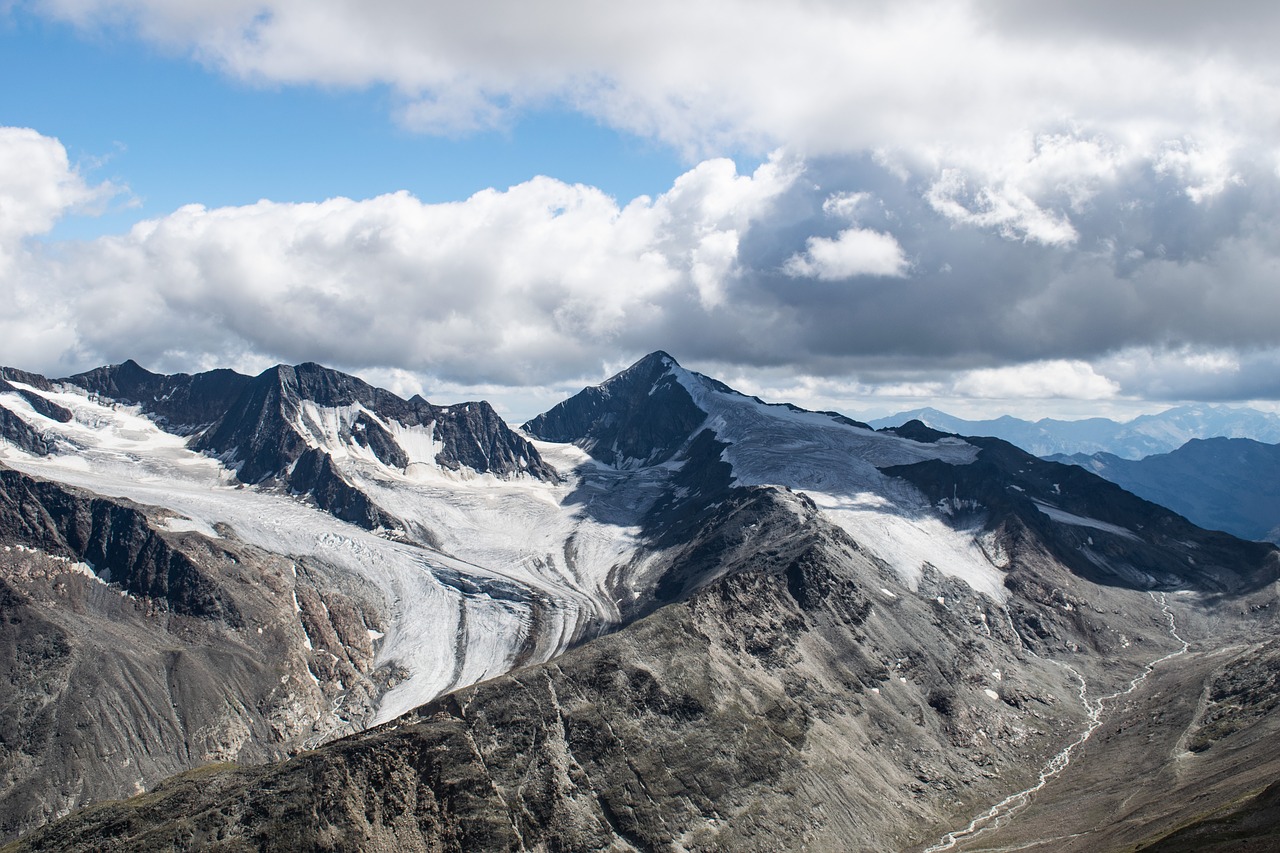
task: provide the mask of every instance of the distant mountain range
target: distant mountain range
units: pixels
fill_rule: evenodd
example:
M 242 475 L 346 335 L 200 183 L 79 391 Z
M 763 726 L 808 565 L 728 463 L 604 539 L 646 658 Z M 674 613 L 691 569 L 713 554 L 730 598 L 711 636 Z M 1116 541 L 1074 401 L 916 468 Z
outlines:
M 1033 422 L 1008 416 L 990 420 L 965 420 L 931 408 L 918 409 L 871 421 L 873 428 L 895 427 L 916 419 L 936 430 L 968 436 L 989 436 L 1001 438 L 1037 456 L 1105 453 L 1132 460 L 1175 450 L 1191 440 L 1219 437 L 1246 438 L 1265 443 L 1280 443 L 1280 415 L 1248 408 L 1206 404 L 1172 408 L 1159 414 L 1143 415 L 1125 423 L 1103 418 L 1076 420 L 1043 419 Z
M 1149 456 L 1140 460 L 1130 460 L 1106 453 L 1050 456 L 1049 460 L 1079 465 L 1139 496 L 1174 510 L 1200 526 L 1224 531 L 1246 539 L 1280 542 L 1280 446 L 1242 438 L 1193 439 L 1170 453 Z

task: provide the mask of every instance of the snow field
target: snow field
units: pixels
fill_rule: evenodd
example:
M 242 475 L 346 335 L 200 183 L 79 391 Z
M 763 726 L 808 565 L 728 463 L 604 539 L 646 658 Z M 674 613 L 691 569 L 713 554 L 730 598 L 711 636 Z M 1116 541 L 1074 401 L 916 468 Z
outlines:
M 68 452 L 39 458 L 8 447 L 0 448 L 0 460 L 22 472 L 177 513 L 160 524 L 164 529 L 214 533 L 214 524 L 228 524 L 240 539 L 270 552 L 314 560 L 372 582 L 388 604 L 375 666 L 395 662 L 409 670 L 409 677 L 384 695 L 373 723 L 385 722 L 449 690 L 509 671 L 537 626 L 540 660 L 562 651 L 590 623 L 617 619 L 617 604 L 603 588 L 610 567 L 635 551 L 635 529 L 595 522 L 564 501 L 581 483 L 572 475 L 561 485 L 527 479 L 505 481 L 489 476 L 456 476 L 426 464 L 410 465 L 409 475 L 386 468 L 364 448 L 340 440 L 341 431 L 359 416 L 358 407 L 304 409 L 307 440 L 333 453 L 339 465 L 388 510 L 420 523 L 440 536 L 445 554 L 390 540 L 338 520 L 293 497 L 238 486 L 232 473 L 216 460 L 187 450 L 184 438 L 163 432 L 135 407 L 104 404 L 73 388 L 42 395 L 73 412 L 75 420 L 65 425 L 39 415 L 19 394 L 0 395 L 0 403 L 43 433 L 57 436 Z M 386 424 L 416 463 L 435 448 L 430 429 Z M 570 450 L 555 461 L 562 464 L 582 461 Z
M 907 587 L 916 590 L 925 563 L 962 580 L 999 603 L 1006 599 L 1002 574 L 975 539 L 980 530 L 956 530 L 910 485 L 882 474 L 877 467 L 938 459 L 953 464 L 967 464 L 976 458 L 978 449 L 959 439 L 943 439 L 936 443 L 922 443 L 841 423 L 829 415 L 800 411 L 713 389 L 697 375 L 673 365 L 672 372 L 708 416 L 706 426 L 728 445 L 723 457 L 732 467 L 736 483 L 744 485 L 783 485 L 809 495 L 826 516 L 895 569 Z

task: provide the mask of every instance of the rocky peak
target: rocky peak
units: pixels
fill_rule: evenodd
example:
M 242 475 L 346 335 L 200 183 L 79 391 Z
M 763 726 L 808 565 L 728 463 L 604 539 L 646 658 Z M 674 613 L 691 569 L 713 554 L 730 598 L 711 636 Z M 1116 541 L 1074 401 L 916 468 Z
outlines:
M 600 385 L 588 388 L 524 425 L 526 431 L 543 440 L 575 443 L 601 462 L 620 467 L 661 463 L 671 458 L 689 439 L 706 418 L 678 377 L 679 365 L 670 355 L 657 350 Z
M 912 419 L 898 427 L 889 427 L 881 430 L 901 437 L 924 443 L 934 443 L 940 439 L 953 435 L 930 427 L 919 419 Z
M 15 393 L 24 399 L 36 412 L 45 417 L 63 423 L 71 422 L 73 414 L 65 408 L 26 388 L 16 387 L 10 381 L 47 391 L 52 390 L 52 384 L 42 376 L 0 367 L 0 393 Z
M 248 377 L 226 368 L 192 375 L 183 373 L 168 375 L 152 373 L 130 359 L 120 364 L 101 367 L 60 380 L 75 385 L 93 393 L 129 405 L 138 405 L 164 429 L 183 435 L 195 432 L 218 420 L 250 381 Z
M 10 367 L 0 366 L 0 381 L 15 382 L 32 386 L 43 391 L 53 391 L 53 384 L 49 379 L 42 375 Z
M 278 365 L 253 378 L 225 414 L 197 442 L 196 447 L 236 460 L 239 478 L 252 484 L 291 473 L 293 465 L 310 449 L 310 442 L 299 431 L 303 426 L 303 404 L 309 402 L 320 408 L 338 408 L 359 405 L 375 418 L 363 413 L 338 437 L 368 447 L 386 465 L 403 468 L 408 462 L 406 455 L 379 421 L 425 427 L 434 424 L 434 436 L 444 446 L 434 461 L 454 471 L 463 467 L 500 476 L 523 474 L 552 480 L 556 475 L 527 440 L 514 433 L 487 403 L 477 402 L 439 408 L 416 395 L 409 402 L 388 391 L 371 385 L 358 378 L 311 362 L 294 366 Z
M 1092 582 L 1144 590 L 1194 589 L 1220 594 L 1254 590 L 1274 581 L 1280 573 L 1280 553 L 1270 544 L 1243 541 L 1223 533 L 1201 529 L 1174 512 L 1143 499 L 1082 468 L 1041 460 L 999 438 L 966 438 L 981 449 L 976 460 L 964 466 L 935 460 L 881 468 L 884 473 L 907 480 L 952 516 L 980 507 L 989 529 L 1013 526 L 1041 543 L 1063 565 Z

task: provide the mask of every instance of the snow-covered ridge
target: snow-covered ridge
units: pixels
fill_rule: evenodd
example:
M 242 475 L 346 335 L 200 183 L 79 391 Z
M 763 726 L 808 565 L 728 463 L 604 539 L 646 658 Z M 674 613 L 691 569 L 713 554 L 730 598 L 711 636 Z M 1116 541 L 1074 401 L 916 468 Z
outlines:
M 716 387 L 702 376 L 673 364 L 668 370 L 689 393 L 697 406 L 708 414 L 705 426 L 727 445 L 722 458 L 731 465 L 735 482 L 741 485 L 781 485 L 807 494 L 831 520 L 894 568 L 909 587 L 915 590 L 926 564 L 960 579 L 999 602 L 1007 598 L 1002 573 L 975 538 L 982 532 L 978 529 L 956 529 L 924 496 L 907 483 L 884 475 L 878 468 L 936 459 L 952 464 L 969 464 L 977 458 L 979 449 L 956 437 L 925 443 L 852 425 L 831 415 L 801 410 L 787 405 L 773 405 Z
M 0 395 L 0 404 L 46 435 L 56 436 L 58 452 L 39 458 L 12 447 L 0 447 L 0 460 L 18 471 L 168 510 L 156 524 L 161 530 L 213 533 L 215 525 L 227 525 L 238 538 L 268 551 L 308 559 L 371 582 L 384 599 L 385 632 L 374 665 L 397 663 L 411 674 L 384 696 L 373 723 L 386 721 L 448 690 L 507 672 L 532 648 L 534 661 L 552 657 L 589 627 L 617 620 L 617 602 L 605 583 L 611 568 L 632 558 L 638 545 L 635 526 L 602 521 L 568 498 L 589 489 L 652 490 L 653 483 L 587 482 L 586 475 L 599 469 L 574 448 L 545 447 L 566 478 L 554 485 L 528 476 L 507 480 L 490 475 L 460 477 L 437 467 L 432 429 L 379 420 L 412 460 L 404 471 L 383 464 L 368 449 L 341 436 L 365 410 L 358 406 L 326 409 L 305 404 L 306 436 L 332 454 L 342 473 L 398 517 L 415 522 L 438 535 L 440 550 L 399 542 L 343 522 L 295 498 L 238 484 L 233 473 L 216 459 L 189 450 L 185 439 L 162 431 L 136 407 L 105 403 L 74 387 L 41 394 L 74 413 L 65 425 L 40 415 L 18 394 Z

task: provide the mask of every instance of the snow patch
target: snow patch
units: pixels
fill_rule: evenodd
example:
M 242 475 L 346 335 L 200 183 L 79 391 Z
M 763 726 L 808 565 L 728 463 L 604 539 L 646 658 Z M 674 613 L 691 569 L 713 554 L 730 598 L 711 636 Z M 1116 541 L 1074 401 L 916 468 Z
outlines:
M 1132 531 L 1123 527 L 1095 519 L 1079 516 L 1041 502 L 1035 501 L 1034 503 L 1041 512 L 1056 522 L 1072 526 L 1078 526 L 1096 529 L 1136 541 L 1141 539 Z M 1088 542 L 1092 544 L 1091 537 Z
M 37 458 L 12 447 L 0 447 L 0 460 L 25 473 L 170 511 L 163 528 L 211 533 L 222 523 L 248 544 L 369 580 L 385 602 L 374 667 L 397 664 L 410 675 L 383 696 L 373 723 L 385 722 L 450 690 L 507 672 L 534 641 L 539 661 L 558 654 L 590 628 L 610 624 L 619 618 L 617 592 L 607 582 L 612 568 L 634 560 L 640 530 L 631 523 L 669 482 L 669 470 L 618 473 L 597 465 L 573 446 L 541 445 L 548 461 L 560 470 L 565 480 L 553 484 L 526 477 L 507 481 L 490 475 L 460 476 L 441 471 L 433 460 L 439 449 L 432 427 L 409 427 L 380 420 L 412 462 L 406 472 L 387 467 L 365 448 L 342 437 L 365 411 L 359 406 L 328 408 L 304 405 L 298 424 L 307 440 L 331 453 L 340 469 L 388 511 L 439 536 L 442 551 L 424 548 L 346 524 L 296 498 L 242 486 L 219 460 L 190 451 L 183 438 L 163 432 L 137 408 L 105 403 L 71 387 L 52 393 L 36 392 L 74 413 L 67 425 L 41 418 L 41 430 L 59 438 L 68 452 Z M 19 394 L 3 402 L 31 410 Z
M 162 529 L 171 532 L 194 532 L 210 538 L 221 538 L 215 529 L 205 521 L 176 516 L 170 516 L 160 520 L 157 526 Z
M 830 414 L 808 412 L 718 390 L 693 373 L 673 365 L 669 372 L 686 388 L 699 408 L 709 414 L 703 428 L 711 428 L 719 439 L 729 445 L 722 457 L 732 466 L 734 481 L 740 485 L 780 485 L 806 493 L 824 514 L 861 544 L 891 565 L 910 589 L 916 590 L 926 561 L 944 574 L 959 578 L 999 603 L 1007 599 L 1002 573 L 975 539 L 980 529 L 957 529 L 909 483 L 883 474 L 878 468 L 936 459 L 952 464 L 968 464 L 975 460 L 979 449 L 955 437 L 928 444 L 851 425 Z

